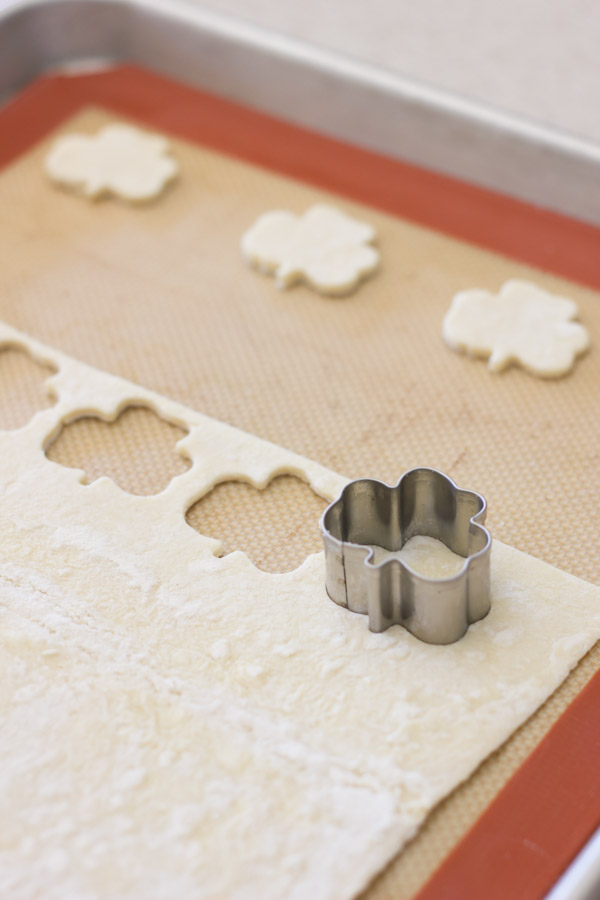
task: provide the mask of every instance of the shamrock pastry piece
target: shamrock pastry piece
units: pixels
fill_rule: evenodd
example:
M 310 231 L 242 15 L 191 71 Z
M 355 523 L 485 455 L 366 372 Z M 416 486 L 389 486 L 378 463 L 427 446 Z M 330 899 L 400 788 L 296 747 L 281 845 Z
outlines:
M 488 369 L 498 373 L 514 361 L 533 374 L 543 377 L 563 376 L 574 366 L 575 357 L 589 348 L 589 334 L 583 325 L 572 320 L 579 314 L 575 301 L 551 293 L 527 281 L 515 279 L 506 282 L 497 294 L 478 289 L 464 291 L 456 294 L 443 322 L 443 339 L 453 349 L 488 358 Z
M 284 288 L 303 280 L 320 293 L 330 295 L 346 294 L 355 288 L 360 280 L 375 270 L 379 262 L 379 253 L 371 244 L 377 235 L 373 227 L 348 216 L 325 204 L 311 206 L 301 217 L 284 210 L 275 210 L 261 215 L 241 239 L 242 255 L 248 263 L 266 274 L 273 274 L 279 287 Z
M 45 168 L 51 179 L 65 186 L 79 191 L 93 200 L 103 194 L 112 194 L 130 202 L 140 202 L 155 198 L 178 172 L 177 162 L 169 155 L 170 150 L 168 140 L 161 136 L 147 133 L 137 128 L 124 124 L 112 124 L 103 128 L 94 135 L 72 134 L 57 138 L 45 160 Z

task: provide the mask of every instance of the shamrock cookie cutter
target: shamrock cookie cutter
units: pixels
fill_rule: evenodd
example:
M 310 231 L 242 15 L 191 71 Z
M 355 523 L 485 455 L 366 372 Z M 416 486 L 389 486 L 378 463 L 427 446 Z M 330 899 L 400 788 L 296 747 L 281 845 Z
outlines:
M 486 501 L 479 493 L 458 488 L 453 480 L 438 470 L 423 467 L 406 471 L 395 486 L 371 479 L 349 481 L 336 500 L 327 507 L 320 522 L 325 549 L 327 593 L 334 602 L 354 612 L 368 615 L 370 631 L 379 632 L 399 623 L 420 640 L 435 644 L 450 644 L 460 639 L 471 624 L 488 614 L 490 607 L 490 566 L 491 536 L 485 527 Z M 459 572 L 451 577 L 435 579 L 417 573 L 403 560 L 396 555 L 409 539 L 419 534 L 439 539 L 453 552 L 466 558 Z M 391 554 L 379 563 L 374 562 L 374 546 L 383 548 Z

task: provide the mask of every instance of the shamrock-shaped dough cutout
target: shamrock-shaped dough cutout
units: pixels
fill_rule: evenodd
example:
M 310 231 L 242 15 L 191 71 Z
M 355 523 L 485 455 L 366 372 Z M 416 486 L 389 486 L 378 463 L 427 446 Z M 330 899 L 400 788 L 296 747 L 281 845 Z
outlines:
M 359 281 L 375 269 L 379 261 L 378 251 L 370 245 L 377 235 L 373 227 L 348 216 L 325 204 L 311 206 L 301 217 L 284 210 L 271 211 L 260 216 L 242 238 L 241 245 L 242 253 L 247 262 L 267 274 L 274 274 L 279 287 L 287 287 L 303 279 L 320 293 L 331 295 L 345 294 L 355 288 Z
M 589 345 L 589 335 L 584 326 L 572 320 L 579 314 L 575 301 L 551 293 L 527 281 L 514 279 L 506 282 L 497 294 L 478 289 L 463 291 L 455 296 L 443 323 L 443 338 L 451 348 L 477 356 L 488 358 L 488 368 L 497 373 L 513 362 L 518 363 L 533 374 L 544 377 L 561 376 L 573 368 L 575 356 L 585 351 Z
M 94 135 L 72 134 L 61 137 L 55 142 L 45 160 L 46 171 L 53 180 L 80 191 L 92 200 L 107 192 L 131 202 L 139 202 L 155 198 L 178 172 L 178 164 L 169 154 L 169 142 L 164 138 L 125 124 L 111 124 L 103 128 Z

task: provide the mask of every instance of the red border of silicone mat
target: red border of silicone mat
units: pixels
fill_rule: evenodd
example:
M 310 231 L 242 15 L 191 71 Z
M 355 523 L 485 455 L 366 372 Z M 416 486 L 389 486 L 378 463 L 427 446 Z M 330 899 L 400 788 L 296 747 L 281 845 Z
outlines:
M 0 166 L 5 166 L 82 107 L 95 104 L 158 129 L 205 145 L 431 227 L 600 290 L 600 229 L 508 198 L 314 134 L 135 67 L 124 66 L 106 72 L 77 76 L 48 76 L 33 83 L 0 112 Z M 415 900 L 535 900 L 542 898 L 600 823 L 600 671 L 588 684 L 422 889 Z

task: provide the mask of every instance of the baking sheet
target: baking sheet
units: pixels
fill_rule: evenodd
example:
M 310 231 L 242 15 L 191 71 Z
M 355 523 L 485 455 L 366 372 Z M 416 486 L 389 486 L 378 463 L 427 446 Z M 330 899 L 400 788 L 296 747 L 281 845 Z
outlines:
M 496 191 L 591 222 L 600 223 L 600 193 L 598 186 L 600 147 L 584 138 L 558 131 L 396 73 L 250 23 L 183 0 L 29 0 L 19 0 L 0 10 L 0 102 L 49 70 L 63 69 L 70 72 L 91 72 L 104 65 L 133 64 L 146 67 L 159 74 L 237 102 L 314 131 Z
M 490 505 L 489 525 L 495 536 L 591 581 L 598 578 L 596 469 L 599 452 L 597 387 L 599 367 L 595 352 L 582 359 L 570 379 L 542 383 L 517 370 L 491 377 L 483 364 L 454 355 L 440 341 L 440 321 L 454 291 L 475 285 L 496 290 L 506 277 L 527 277 L 576 299 L 593 337 L 598 333 L 600 310 L 597 294 L 404 221 L 337 199 L 344 209 L 377 225 L 384 264 L 381 273 L 351 299 L 323 300 L 302 287 L 280 294 L 269 279 L 246 269 L 238 254 L 239 235 L 261 211 L 278 205 L 300 211 L 325 193 L 246 164 L 178 142 L 182 179 L 156 205 L 136 210 L 108 201 L 93 206 L 49 186 L 41 170 L 42 146 L 18 161 L 0 176 L 0 235 L 6 256 L 0 279 L 0 316 L 18 327 L 101 368 L 114 371 L 222 419 L 305 454 L 351 476 L 367 474 L 393 481 L 407 467 L 421 463 L 444 469 L 462 485 L 483 491 Z M 410 897 L 599 665 L 600 653 L 596 647 L 545 707 L 463 787 L 437 810 L 421 834 L 371 890 L 368 897 Z M 144 489 L 158 488 L 152 473 L 168 471 L 173 441 L 164 429 L 144 430 L 136 418 L 120 421 L 129 454 L 145 472 Z M 231 497 L 203 514 L 219 538 L 234 517 L 252 522 L 257 498 L 232 489 Z M 81 425 L 54 448 L 64 464 L 81 465 L 82 457 L 96 458 L 100 439 L 87 425 Z M 295 487 L 294 506 L 307 512 L 295 530 L 314 528 L 315 514 L 306 491 Z M 86 111 L 69 127 L 91 131 L 108 118 L 102 111 Z M 273 506 L 283 519 L 292 497 L 283 486 Z M 264 530 L 250 527 L 246 540 L 260 542 Z M 147 446 L 155 447 L 150 465 Z

